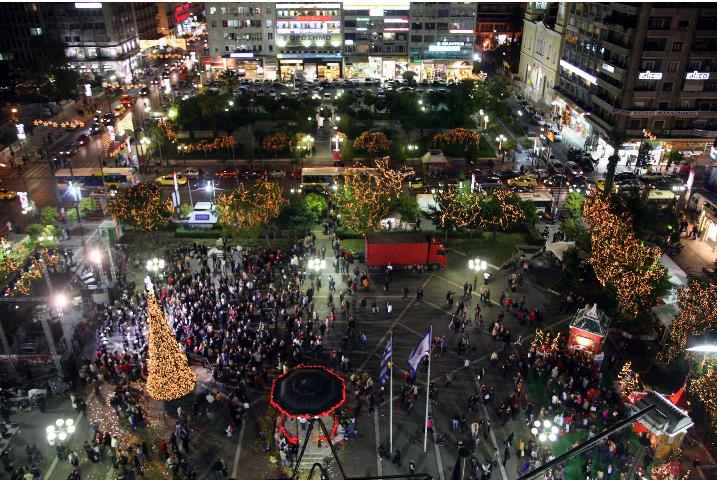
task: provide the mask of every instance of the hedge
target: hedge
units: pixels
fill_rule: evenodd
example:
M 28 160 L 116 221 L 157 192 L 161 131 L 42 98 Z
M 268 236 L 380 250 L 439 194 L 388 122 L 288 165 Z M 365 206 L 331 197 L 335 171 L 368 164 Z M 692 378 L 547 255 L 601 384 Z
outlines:
M 177 238 L 185 238 L 204 239 L 221 238 L 222 231 L 218 229 L 188 229 L 181 227 L 176 229 L 174 236 Z

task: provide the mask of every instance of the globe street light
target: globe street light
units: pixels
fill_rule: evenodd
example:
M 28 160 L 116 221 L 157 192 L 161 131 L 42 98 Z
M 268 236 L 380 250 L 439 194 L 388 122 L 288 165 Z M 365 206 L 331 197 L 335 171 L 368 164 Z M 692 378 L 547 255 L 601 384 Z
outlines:
M 477 277 L 479 272 L 487 270 L 487 263 L 485 260 L 481 260 L 477 258 L 468 260 L 468 268 L 475 272 L 473 285 L 474 291 L 477 287 Z
M 326 265 L 326 260 L 317 258 L 310 258 L 307 263 L 307 268 L 310 272 L 315 273 L 319 273 L 325 269 L 327 264 Z
M 54 425 L 47 426 L 46 431 L 46 437 L 50 446 L 54 446 L 56 442 L 62 443 L 75 432 L 74 420 L 70 418 L 66 419 L 57 419 Z
M 555 425 L 553 425 L 551 421 L 547 419 L 543 420 L 544 421 L 535 420 L 531 429 L 531 433 L 537 437 L 539 441 L 544 442 L 548 441 L 553 442 L 557 440 L 557 435 L 560 429 Z
M 498 142 L 499 149 L 499 153 L 502 149 L 502 142 L 507 140 L 507 138 L 502 134 L 500 134 L 500 135 L 496 137 L 496 142 Z
M 165 268 L 165 260 L 163 259 L 159 259 L 155 257 L 155 258 L 151 259 L 147 261 L 146 266 L 147 270 L 153 273 L 157 273 Z
M 489 119 L 488 115 L 484 115 L 483 118 L 484 124 L 484 128 L 482 129 L 486 130 L 488 125 Z

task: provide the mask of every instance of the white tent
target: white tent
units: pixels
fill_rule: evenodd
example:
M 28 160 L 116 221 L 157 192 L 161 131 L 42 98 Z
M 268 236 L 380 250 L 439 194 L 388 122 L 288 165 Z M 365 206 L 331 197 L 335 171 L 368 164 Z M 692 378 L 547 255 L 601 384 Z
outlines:
M 441 149 L 431 149 L 421 157 L 421 161 L 423 165 L 429 166 L 444 167 L 442 166 L 448 163 L 448 162 Z
M 570 248 L 575 246 L 575 242 L 570 241 L 568 242 L 554 242 L 546 244 L 546 251 L 551 253 L 561 262 L 562 262 L 566 251 Z

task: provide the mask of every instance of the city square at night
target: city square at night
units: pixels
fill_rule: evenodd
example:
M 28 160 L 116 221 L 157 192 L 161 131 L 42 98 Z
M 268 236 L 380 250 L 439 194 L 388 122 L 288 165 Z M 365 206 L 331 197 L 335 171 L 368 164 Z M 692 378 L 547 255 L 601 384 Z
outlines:
M 340 480 L 717 480 L 717 72 L 717 2 L 429 2 L 402 0 L 288 2 L 0 2 L 0 246 L 0 480 Z

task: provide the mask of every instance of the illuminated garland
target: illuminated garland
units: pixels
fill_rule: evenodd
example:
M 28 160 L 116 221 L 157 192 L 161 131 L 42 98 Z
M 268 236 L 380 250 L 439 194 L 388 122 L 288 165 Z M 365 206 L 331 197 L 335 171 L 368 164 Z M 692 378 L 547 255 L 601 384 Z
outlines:
M 496 215 L 484 216 L 483 223 L 485 225 L 492 223 L 498 225 L 501 230 L 506 230 L 511 224 L 525 220 L 525 213 L 520 204 L 521 200 L 515 193 L 509 190 L 500 188 L 501 189 L 495 189 L 486 196 L 493 199 L 497 202 L 500 214 Z
M 623 366 L 620 372 L 618 373 L 617 382 L 619 389 L 623 396 L 628 397 L 637 390 L 640 389 L 641 383 L 639 374 L 633 371 L 632 366 L 630 361 L 627 361 Z
M 697 281 L 691 281 L 686 288 L 679 289 L 677 293 L 677 303 L 678 313 L 669 331 L 669 336 L 664 348 L 660 353 L 658 358 L 665 362 L 671 362 L 685 351 L 688 335 L 699 335 L 709 331 L 717 329 L 717 286 L 713 284 L 704 285 Z
M 196 376 L 193 370 L 189 367 L 186 354 L 181 351 L 174 334 L 158 304 L 155 296 L 151 289 L 147 293 L 147 304 L 149 329 L 148 340 L 148 373 L 146 387 L 147 394 L 153 399 L 161 401 L 168 401 L 180 398 L 194 391 L 196 384 Z
M 353 146 L 356 149 L 365 151 L 372 156 L 376 156 L 388 152 L 390 146 L 390 142 L 387 136 L 382 132 L 373 132 L 365 131 L 358 136 L 354 141 Z
M 181 53 L 156 53 L 152 52 L 148 54 L 147 53 L 147 57 L 151 60 L 162 59 L 183 59 L 185 54 Z
M 236 146 L 236 141 L 233 136 L 229 135 L 227 136 L 215 138 L 211 143 L 205 140 L 196 143 L 180 144 L 180 147 L 183 148 L 185 153 L 189 153 L 199 151 L 206 152 L 227 149 Z
M 431 141 L 432 145 L 441 147 L 452 144 L 457 144 L 466 146 L 473 145 L 478 146 L 480 139 L 480 134 L 476 131 L 464 128 L 455 128 L 448 132 L 435 134 Z
M 157 123 L 163 135 L 167 138 L 172 141 L 176 141 L 176 133 L 171 124 L 168 120 L 164 119 L 160 119 Z
M 216 197 L 216 201 L 219 223 L 236 231 L 249 230 L 257 230 L 276 218 L 279 214 L 282 206 L 285 202 L 282 188 L 276 181 L 270 180 L 266 176 L 248 186 L 243 183 L 236 189 L 229 193 L 221 193 Z
M 590 226 L 592 253 L 590 261 L 599 282 L 604 286 L 611 286 L 615 289 L 620 307 L 626 312 L 632 315 L 637 315 L 638 311 L 652 306 L 654 287 L 666 276 L 666 271 L 659 261 L 661 254 L 660 248 L 646 246 L 635 237 L 629 217 L 622 216 L 612 213 L 610 202 L 592 190 L 588 196 L 583 208 L 583 218 Z
M 33 126 L 39 126 L 51 128 L 84 128 L 84 122 L 80 121 L 71 121 L 59 122 L 48 120 L 37 119 L 33 121 Z
M 265 151 L 270 152 L 275 155 L 283 151 L 291 150 L 291 138 L 286 134 L 282 132 L 279 132 L 274 134 L 264 137 L 261 143 L 261 148 Z
M 116 221 L 125 224 L 130 224 L 139 230 L 148 231 L 153 231 L 166 222 L 171 216 L 173 208 L 171 200 L 163 200 L 161 188 L 153 182 L 143 182 L 133 186 L 120 189 L 108 205 L 110 213 Z
M 311 150 L 314 144 L 314 140 L 312 136 L 306 133 L 302 132 L 296 132 L 293 137 L 291 141 L 291 149 L 296 151 L 301 154 L 302 153 L 306 153 Z
M 689 393 L 695 396 L 701 403 L 703 408 L 710 418 L 712 427 L 717 429 L 717 372 L 711 368 L 706 374 L 690 382 Z
M 103 88 L 116 89 L 124 89 L 128 90 L 135 89 L 139 89 L 147 87 L 147 85 L 142 83 L 138 83 L 134 84 L 133 83 L 127 84 L 122 84 L 118 82 L 103 82 L 102 85 Z

